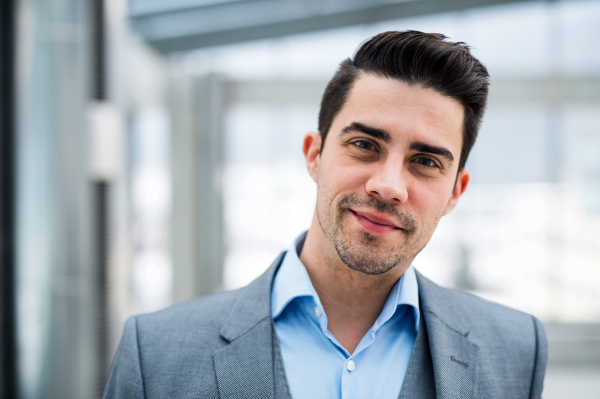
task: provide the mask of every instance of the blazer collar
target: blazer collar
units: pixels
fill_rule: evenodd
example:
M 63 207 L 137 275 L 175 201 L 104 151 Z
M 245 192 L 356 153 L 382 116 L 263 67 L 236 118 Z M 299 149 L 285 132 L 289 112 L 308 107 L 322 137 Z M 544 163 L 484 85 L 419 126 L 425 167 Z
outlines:
M 214 369 L 220 398 L 225 399 L 236 399 L 240 397 L 274 399 L 273 338 L 274 331 L 270 307 L 270 295 L 273 278 L 285 254 L 281 254 L 265 273 L 248 286 L 244 288 L 233 305 L 226 321 L 219 334 L 229 343 L 213 352 Z
M 230 342 L 243 335 L 263 320 L 271 317 L 271 288 L 274 276 L 280 266 L 286 252 L 282 252 L 277 258 L 263 274 L 246 287 L 240 289 L 245 291 L 243 295 L 238 296 L 237 300 L 233 305 L 228 317 L 221 330 L 220 333 L 223 338 Z
M 274 398 L 273 379 L 273 322 L 271 316 L 271 288 L 274 276 L 284 257 L 285 251 L 273 263 L 265 273 L 248 286 L 243 288 L 244 292 L 233 305 L 226 322 L 221 330 L 221 335 L 229 344 L 217 350 L 213 355 L 218 386 L 221 398 L 237 398 L 242 391 L 252 397 Z M 417 277 L 422 316 L 425 322 L 428 336 L 435 380 L 436 398 L 476 398 L 478 394 L 479 363 L 479 347 L 469 339 L 470 325 L 461 312 L 461 302 L 452 291 L 438 286 L 417 272 Z
M 480 361 L 478 345 L 470 340 L 468 336 L 471 329 L 470 325 L 461 312 L 462 303 L 454 291 L 439 287 L 417 272 L 417 278 L 422 309 L 428 335 L 435 379 L 436 397 L 441 398 L 477 398 Z
M 231 342 L 251 329 L 261 321 L 271 315 L 271 290 L 274 277 L 285 256 L 286 252 L 282 252 L 263 274 L 246 287 L 240 289 L 245 291 L 244 295 L 239 296 L 237 300 L 233 305 L 230 313 L 220 332 L 221 336 L 228 341 Z M 461 313 L 457 311 L 455 298 L 445 289 L 438 286 L 415 270 L 418 284 L 419 295 L 423 312 L 427 312 L 435 316 L 449 328 L 462 336 L 466 336 L 471 327 Z
M 459 310 L 461 304 L 457 302 L 453 291 L 439 286 L 423 276 L 418 272 L 416 272 L 419 292 L 422 306 L 424 311 L 434 315 L 442 321 L 449 328 L 459 334 L 465 336 L 470 332 L 470 325 Z

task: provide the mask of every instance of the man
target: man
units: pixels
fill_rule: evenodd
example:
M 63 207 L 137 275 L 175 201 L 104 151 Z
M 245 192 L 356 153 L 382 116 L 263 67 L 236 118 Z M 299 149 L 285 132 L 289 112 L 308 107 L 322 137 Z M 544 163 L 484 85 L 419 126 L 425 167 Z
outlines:
M 453 209 L 471 179 L 464 165 L 476 136 L 485 105 L 488 88 L 488 75 L 484 66 L 471 55 L 465 44 L 448 42 L 443 35 L 408 32 L 385 32 L 364 43 L 353 59 L 344 61 L 324 92 L 319 119 L 319 131 L 306 134 L 303 145 L 308 171 L 317 184 L 317 202 L 311 227 L 259 278 L 245 288 L 187 302 L 154 314 L 132 317 L 128 322 L 111 371 L 104 398 L 490 398 L 540 398 L 547 357 L 546 341 L 541 323 L 533 317 L 462 293 L 439 287 L 416 272 L 410 263 L 431 238 L 439 219 Z

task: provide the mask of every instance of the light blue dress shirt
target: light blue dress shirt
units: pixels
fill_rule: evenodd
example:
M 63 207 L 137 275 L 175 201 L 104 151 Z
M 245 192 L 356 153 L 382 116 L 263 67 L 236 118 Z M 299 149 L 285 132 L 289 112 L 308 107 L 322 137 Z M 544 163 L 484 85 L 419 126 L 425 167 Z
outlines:
M 418 287 L 414 269 L 411 265 L 394 286 L 380 315 L 372 327 L 362 339 L 353 354 L 349 353 L 327 329 L 327 317 L 307 272 L 298 255 L 304 243 L 306 231 L 294 243 L 288 251 L 274 279 L 271 301 L 271 307 L 276 333 L 279 341 L 287 379 L 292 397 L 296 399 L 335 398 L 345 399 L 358 398 L 398 399 L 405 377 L 419 327 Z

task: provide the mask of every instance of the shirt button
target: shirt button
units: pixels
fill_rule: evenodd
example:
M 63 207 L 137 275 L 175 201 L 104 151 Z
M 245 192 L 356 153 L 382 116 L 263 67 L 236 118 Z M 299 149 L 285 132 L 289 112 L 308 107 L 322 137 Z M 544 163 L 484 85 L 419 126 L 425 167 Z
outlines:
M 346 364 L 346 369 L 349 371 L 351 371 L 355 370 L 355 362 L 352 360 L 348 360 Z
M 317 307 L 315 307 L 315 312 L 317 317 L 320 317 L 322 313 L 321 312 L 319 308 Z

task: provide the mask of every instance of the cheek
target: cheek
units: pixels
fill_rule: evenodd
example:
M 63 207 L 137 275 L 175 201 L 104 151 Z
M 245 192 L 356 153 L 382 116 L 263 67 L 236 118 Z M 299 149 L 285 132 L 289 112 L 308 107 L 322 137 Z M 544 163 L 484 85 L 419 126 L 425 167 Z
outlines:
M 364 187 L 371 173 L 369 165 L 359 163 L 350 160 L 344 156 L 339 156 L 328 161 L 330 162 L 321 163 L 319 171 L 319 177 L 318 181 L 319 189 L 324 189 L 334 195 L 346 192 L 350 190 L 356 192 L 359 187 Z
M 426 183 L 420 182 L 411 186 L 409 194 L 410 202 L 413 208 L 417 212 L 424 223 L 430 223 L 430 221 L 439 219 L 445 209 L 451 194 L 451 188 L 447 187 L 447 184 L 440 182 L 434 182 Z

